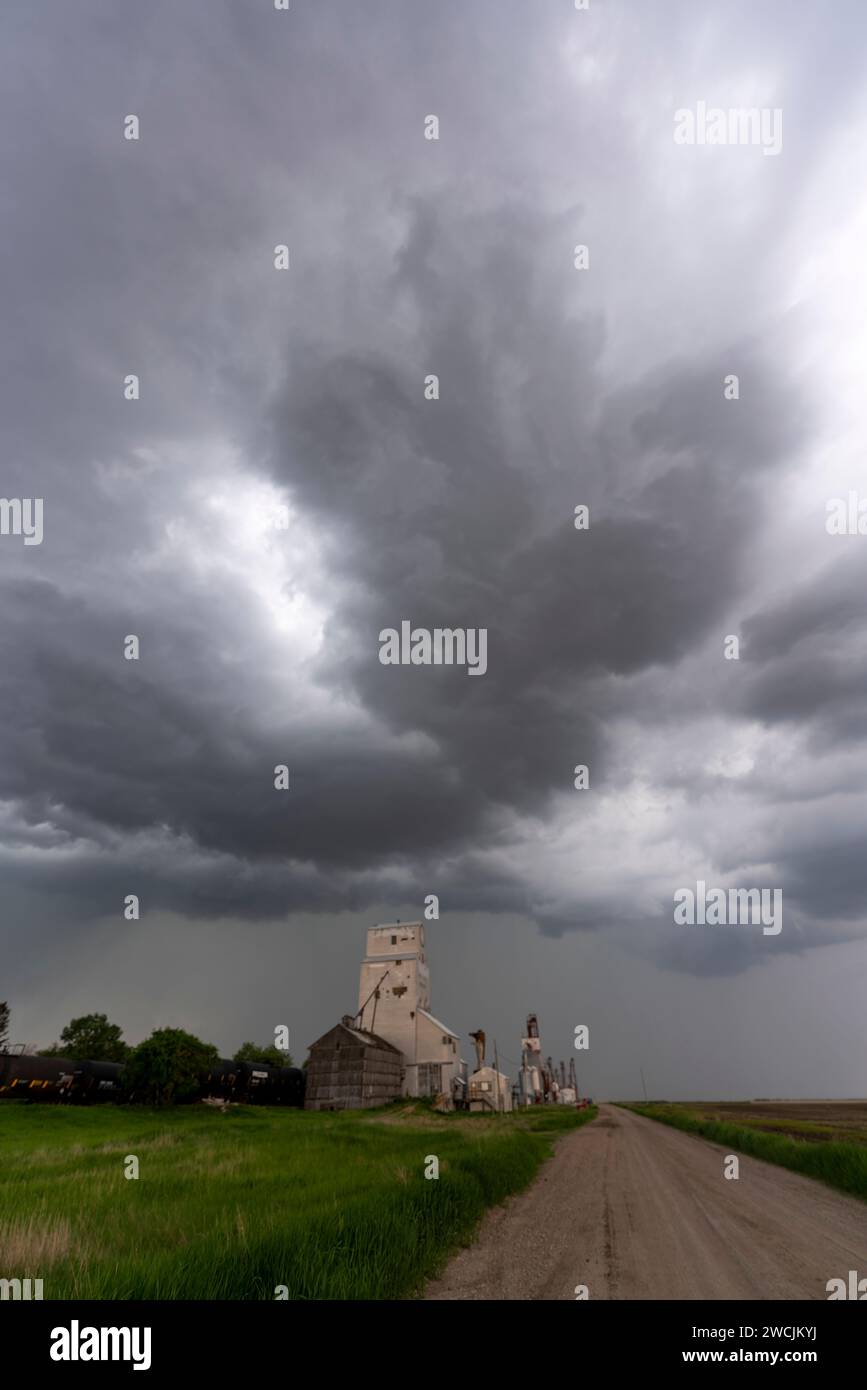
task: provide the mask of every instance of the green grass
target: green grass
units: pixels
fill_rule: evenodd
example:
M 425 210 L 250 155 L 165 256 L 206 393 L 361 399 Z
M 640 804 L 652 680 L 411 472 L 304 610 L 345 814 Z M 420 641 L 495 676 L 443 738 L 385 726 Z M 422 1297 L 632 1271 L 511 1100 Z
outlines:
M 859 1143 L 818 1139 L 818 1126 L 798 1122 L 811 1137 L 800 1139 L 771 1132 L 766 1128 L 767 1120 L 757 1121 L 756 1127 L 741 1123 L 735 1124 L 710 1118 L 684 1105 L 658 1104 L 633 1104 L 623 1107 L 687 1132 L 696 1134 L 732 1150 L 736 1150 L 816 1179 L 867 1201 L 867 1147 Z
M 241 1107 L 222 1113 L 199 1106 L 157 1111 L 134 1107 L 69 1108 L 7 1101 L 0 1104 L 0 1278 L 43 1278 L 45 1299 L 274 1299 L 277 1285 L 286 1285 L 291 1299 L 395 1299 L 416 1293 L 454 1247 L 470 1240 L 485 1209 L 526 1186 L 551 1150 L 552 1139 L 593 1117 L 595 1112 L 543 1106 L 503 1116 L 438 1115 L 422 1105 L 400 1104 L 376 1111 L 337 1114 Z M 439 1157 L 439 1180 L 424 1179 L 426 1155 Z M 139 1159 L 139 1179 L 124 1178 L 124 1162 L 129 1154 Z

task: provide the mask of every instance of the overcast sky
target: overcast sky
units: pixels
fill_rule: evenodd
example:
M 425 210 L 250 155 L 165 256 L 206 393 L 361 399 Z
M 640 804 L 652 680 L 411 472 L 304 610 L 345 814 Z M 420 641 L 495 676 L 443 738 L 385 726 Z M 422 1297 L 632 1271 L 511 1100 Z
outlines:
M 827 501 L 867 492 L 867 15 L 862 0 L 592 0 L 586 12 L 569 0 L 291 0 L 288 13 L 260 0 L 6 0 L 0 25 L 3 497 L 44 498 L 43 544 L 0 535 L 0 749 L 1 997 L 10 1000 L 13 1040 L 46 1045 L 75 1013 L 106 1011 L 135 1042 L 159 1025 L 187 1026 L 226 1051 L 288 1023 L 295 1058 L 355 1003 L 367 927 L 422 916 L 426 895 L 439 895 L 441 920 L 428 924 L 434 1012 L 463 1036 L 482 1026 L 514 1070 L 527 1011 L 538 1012 L 545 1051 L 568 1060 L 575 1024 L 590 1024 L 591 1051 L 575 1055 L 584 1089 L 606 1097 L 653 1095 L 863 1095 L 867 1060 L 867 536 L 828 534 Z M 379 632 L 407 618 L 414 626 L 487 629 L 487 671 L 379 663 Z M 783 928 L 675 924 L 673 894 L 697 884 L 783 890 Z M 781 112 L 782 146 L 676 144 L 675 111 L 699 105 Z M 124 921 L 124 896 L 140 896 L 141 920 Z M 275 765 L 289 766 L 289 791 L 274 790 Z M 590 789 L 574 790 L 575 765 L 589 766 Z M 123 659 L 128 634 L 140 637 L 140 660 Z M 123 398 L 128 374 L 140 377 L 140 400 Z M 590 507 L 590 529 L 574 529 L 577 505 Z M 589 269 L 574 268 L 575 245 L 589 247 Z M 139 117 L 139 140 L 123 138 L 127 115 Z

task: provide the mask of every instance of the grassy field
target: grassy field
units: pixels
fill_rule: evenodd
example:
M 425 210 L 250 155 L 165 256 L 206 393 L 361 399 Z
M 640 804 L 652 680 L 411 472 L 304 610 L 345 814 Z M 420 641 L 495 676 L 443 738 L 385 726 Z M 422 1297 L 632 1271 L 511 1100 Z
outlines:
M 763 1131 L 816 1142 L 839 1141 L 867 1145 L 867 1102 L 848 1101 L 768 1101 L 687 1103 L 687 1108 L 707 1119 L 739 1125 Z
M 159 1111 L 108 1106 L 84 1109 L 5 1102 L 0 1107 L 0 1278 L 42 1278 L 45 1299 L 274 1299 L 277 1285 L 286 1285 L 290 1299 L 393 1299 L 414 1294 L 454 1247 L 469 1240 L 485 1209 L 528 1184 L 557 1136 L 591 1119 L 596 1112 L 543 1106 L 503 1116 L 437 1115 L 422 1105 L 406 1103 L 375 1111 L 336 1114 L 240 1107 L 221 1113 L 200 1105 Z M 439 1157 L 439 1180 L 423 1177 L 428 1154 Z M 139 1179 L 123 1176 L 128 1155 L 139 1158 Z
M 867 1102 L 760 1102 L 712 1103 L 707 1102 L 632 1104 L 626 1108 L 731 1148 L 820 1180 L 841 1190 L 867 1200 Z

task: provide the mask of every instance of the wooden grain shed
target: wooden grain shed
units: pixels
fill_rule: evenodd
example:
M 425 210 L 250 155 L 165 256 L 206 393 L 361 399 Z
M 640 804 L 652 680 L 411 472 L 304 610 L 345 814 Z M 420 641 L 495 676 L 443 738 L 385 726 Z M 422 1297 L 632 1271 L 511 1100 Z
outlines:
M 345 1017 L 311 1046 L 307 1072 L 305 1108 L 316 1110 L 335 1110 L 369 1108 L 385 1104 L 402 1095 L 404 1059 L 400 1051 L 380 1037 L 356 1027 L 352 1018 Z

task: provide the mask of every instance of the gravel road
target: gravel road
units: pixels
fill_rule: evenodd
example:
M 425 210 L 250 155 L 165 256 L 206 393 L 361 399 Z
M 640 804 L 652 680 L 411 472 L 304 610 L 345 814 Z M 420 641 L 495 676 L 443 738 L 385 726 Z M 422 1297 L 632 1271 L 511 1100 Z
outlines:
M 724 1148 L 612 1106 L 602 1106 L 597 1120 L 563 1139 L 530 1188 L 484 1218 L 477 1243 L 453 1257 L 440 1278 L 427 1286 L 426 1299 L 513 1300 L 576 1299 L 576 1285 L 586 1285 L 590 1299 L 827 1299 L 826 1282 L 854 1270 L 867 1278 L 867 1205 L 781 1168 L 739 1154 L 739 1179 L 724 1178 Z

